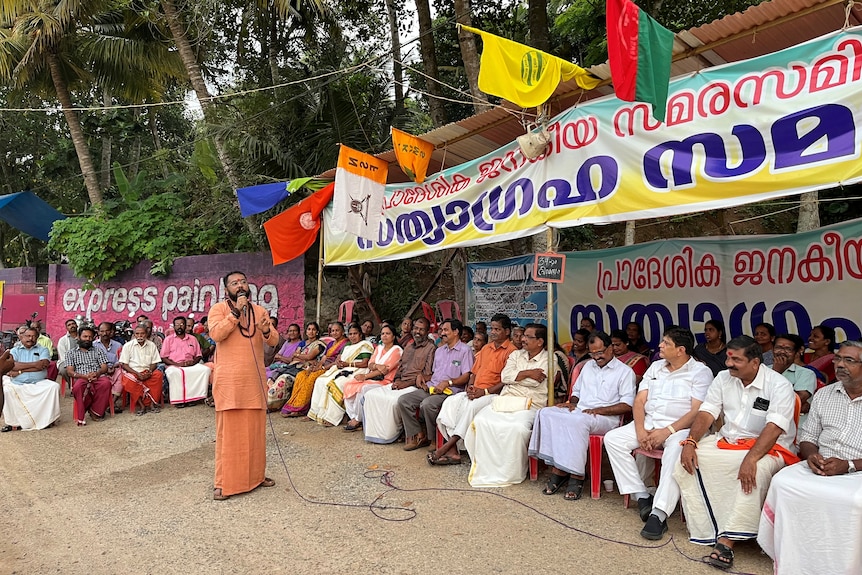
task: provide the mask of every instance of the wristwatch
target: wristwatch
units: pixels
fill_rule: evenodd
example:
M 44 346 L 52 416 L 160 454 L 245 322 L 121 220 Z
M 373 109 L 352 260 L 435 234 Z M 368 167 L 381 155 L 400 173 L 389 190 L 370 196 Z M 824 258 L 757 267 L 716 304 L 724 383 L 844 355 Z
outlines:
M 855 473 L 857 470 L 853 459 L 849 459 L 848 462 L 848 473 Z
M 452 379 L 449 379 L 448 382 L 447 381 L 449 387 L 452 387 L 453 383 Z

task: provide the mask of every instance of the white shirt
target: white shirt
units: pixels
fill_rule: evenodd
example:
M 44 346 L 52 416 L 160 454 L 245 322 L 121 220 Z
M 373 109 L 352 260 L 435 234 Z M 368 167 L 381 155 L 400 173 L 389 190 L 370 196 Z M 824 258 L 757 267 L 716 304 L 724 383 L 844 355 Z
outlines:
M 644 428 L 648 430 L 663 428 L 677 421 L 692 409 L 692 400 L 703 401 L 714 378 L 710 368 L 691 357 L 685 364 L 675 371 L 670 371 L 667 361 L 662 359 L 650 365 L 643 377 L 639 390 L 648 392 L 645 410 Z
M 70 351 L 78 347 L 76 338 L 72 338 L 68 333 L 59 339 L 57 346 L 58 360 L 60 362 L 64 362 L 66 354 Z
M 601 369 L 593 358 L 586 362 L 573 387 L 572 396 L 579 398 L 577 409 L 581 410 L 612 406 L 619 403 L 633 404 L 636 391 L 636 375 L 632 369 L 614 357 Z
M 509 355 L 501 374 L 501 380 L 504 385 L 500 394 L 502 396 L 529 397 L 532 401 L 532 409 L 546 406 L 548 398 L 548 382 L 547 377 L 540 382 L 532 378 L 526 378 L 519 381 L 514 380 L 518 373 L 527 370 L 540 369 L 547 374 L 548 364 L 548 351 L 543 350 L 531 359 L 526 350 L 516 350 Z M 553 380 L 558 370 L 555 362 Z
M 120 355 L 119 362 L 127 365 L 135 371 L 141 371 L 149 368 L 153 365 L 161 362 L 161 358 L 155 344 L 152 341 L 146 340 L 143 345 L 139 345 L 134 339 L 123 345 Z
M 744 386 L 739 378 L 732 376 L 729 371 L 720 371 L 710 386 L 700 410 L 710 413 L 715 419 L 724 411 L 724 425 L 717 433 L 732 443 L 742 439 L 759 437 L 767 423 L 773 423 L 783 430 L 776 443 L 794 452 L 793 442 L 796 434 L 796 426 L 794 422 L 795 402 L 795 393 L 791 384 L 786 378 L 761 364 L 757 375 L 751 384 Z

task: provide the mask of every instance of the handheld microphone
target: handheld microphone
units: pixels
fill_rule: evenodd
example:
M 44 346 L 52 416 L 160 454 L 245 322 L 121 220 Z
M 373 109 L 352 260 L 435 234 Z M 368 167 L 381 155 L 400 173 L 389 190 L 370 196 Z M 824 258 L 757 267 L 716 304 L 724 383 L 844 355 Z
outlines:
M 243 290 L 238 290 L 237 295 L 237 297 L 243 296 L 248 297 L 248 294 Z M 242 311 L 246 311 L 248 305 L 247 301 L 246 304 L 242 306 Z

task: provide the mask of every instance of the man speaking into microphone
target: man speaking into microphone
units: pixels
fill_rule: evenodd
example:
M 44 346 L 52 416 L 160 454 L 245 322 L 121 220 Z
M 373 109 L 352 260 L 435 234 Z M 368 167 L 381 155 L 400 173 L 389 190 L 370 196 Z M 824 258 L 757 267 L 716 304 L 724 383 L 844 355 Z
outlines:
M 260 486 L 271 487 L 276 483 L 265 476 L 266 458 L 266 416 L 265 367 L 263 363 L 263 341 L 274 346 L 278 341 L 278 333 L 272 328 L 267 310 L 248 301 L 249 285 L 245 274 L 241 272 L 229 272 L 223 279 L 228 299 L 213 305 L 208 314 L 209 336 L 217 343 L 214 362 L 213 392 L 216 414 L 216 436 L 214 500 L 224 500 L 233 495 L 250 491 Z

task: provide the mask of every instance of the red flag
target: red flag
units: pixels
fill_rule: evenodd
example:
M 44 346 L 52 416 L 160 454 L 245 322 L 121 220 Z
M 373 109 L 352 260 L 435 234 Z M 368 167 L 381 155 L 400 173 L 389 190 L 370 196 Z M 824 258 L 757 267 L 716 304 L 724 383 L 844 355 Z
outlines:
M 332 200 L 335 184 L 333 182 L 263 224 L 270 246 L 274 265 L 284 263 L 302 255 L 312 246 L 317 237 L 320 226 L 320 216 L 324 208 Z

